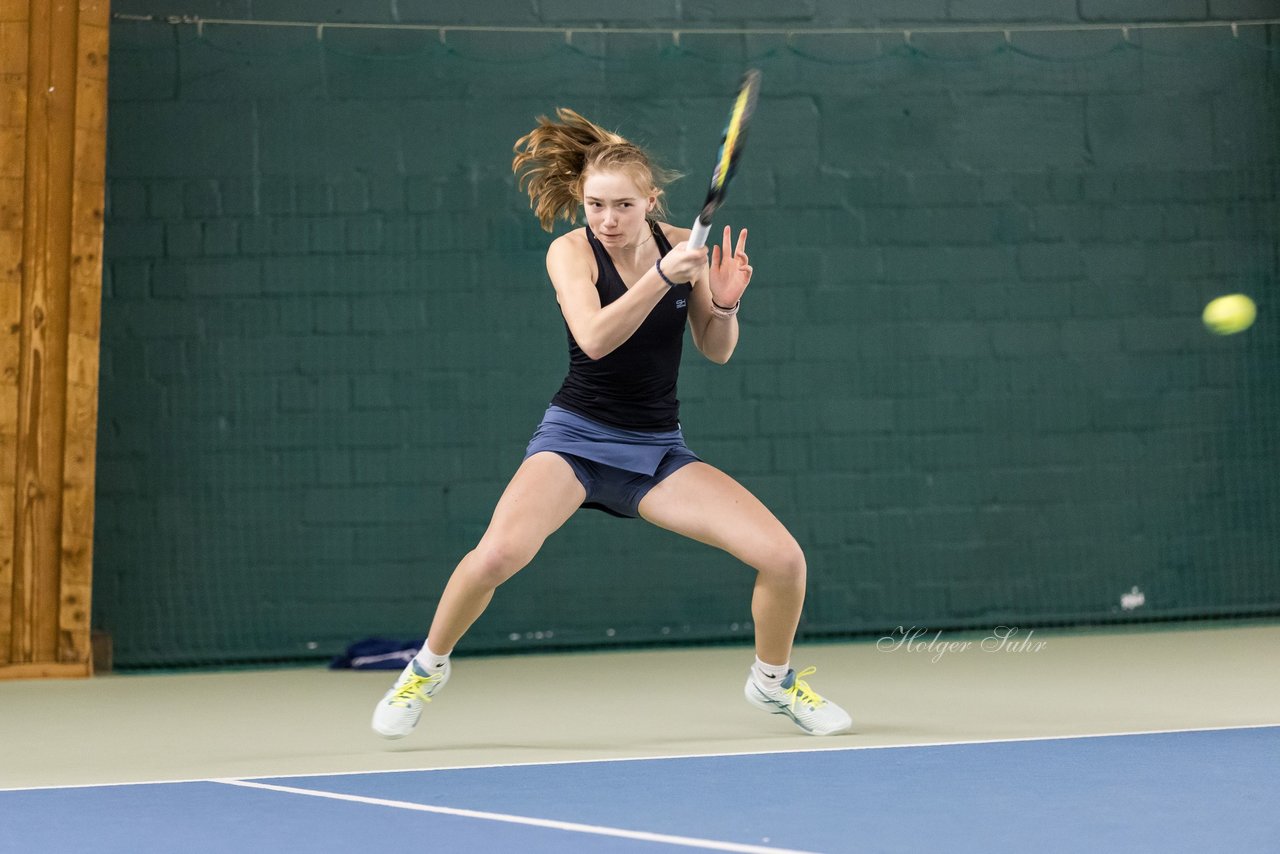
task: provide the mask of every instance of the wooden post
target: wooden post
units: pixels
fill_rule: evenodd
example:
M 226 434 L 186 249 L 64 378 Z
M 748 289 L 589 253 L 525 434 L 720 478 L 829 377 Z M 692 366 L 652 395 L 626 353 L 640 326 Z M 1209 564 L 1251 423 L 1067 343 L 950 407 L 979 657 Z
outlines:
M 88 676 L 92 669 L 89 629 L 105 166 L 106 79 L 109 8 L 108 0 L 0 0 L 0 385 L 0 677 Z

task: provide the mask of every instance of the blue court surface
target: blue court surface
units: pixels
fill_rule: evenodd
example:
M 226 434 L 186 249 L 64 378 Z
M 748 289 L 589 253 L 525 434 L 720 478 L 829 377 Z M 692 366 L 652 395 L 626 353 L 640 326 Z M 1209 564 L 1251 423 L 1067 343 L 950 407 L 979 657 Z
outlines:
M 1280 842 L 1280 726 L 906 747 L 844 748 L 694 757 L 561 763 L 294 777 L 0 791 L 0 850 L 7 852 L 349 852 L 376 851 L 573 852 L 706 850 L 752 852 L 992 852 L 1278 852 Z

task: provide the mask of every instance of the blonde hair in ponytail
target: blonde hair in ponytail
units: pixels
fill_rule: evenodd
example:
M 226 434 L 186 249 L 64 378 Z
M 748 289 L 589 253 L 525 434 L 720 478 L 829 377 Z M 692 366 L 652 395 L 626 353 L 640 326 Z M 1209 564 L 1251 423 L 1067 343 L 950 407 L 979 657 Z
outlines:
M 589 171 L 626 171 L 645 195 L 657 195 L 658 201 L 653 214 L 660 217 L 666 214 L 662 200 L 664 185 L 680 176 L 655 166 L 644 151 L 617 134 L 606 130 L 568 108 L 556 108 L 556 122 L 545 116 L 538 116 L 538 126 L 515 142 L 512 169 L 518 176 L 518 186 L 529 194 L 530 202 L 544 230 L 551 232 L 558 217 L 576 223 L 578 207 L 582 202 L 582 185 Z

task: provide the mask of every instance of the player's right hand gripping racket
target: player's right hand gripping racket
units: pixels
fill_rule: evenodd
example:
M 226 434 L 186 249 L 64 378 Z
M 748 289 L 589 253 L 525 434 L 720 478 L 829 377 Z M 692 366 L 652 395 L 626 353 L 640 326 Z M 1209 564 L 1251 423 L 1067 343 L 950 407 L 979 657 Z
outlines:
M 746 73 L 734 103 L 717 157 L 706 201 L 692 228 L 692 232 L 687 243 L 688 248 L 698 248 L 705 245 L 713 216 L 724 200 L 727 187 L 741 158 L 748 128 L 756 103 L 761 77 L 759 70 L 752 69 Z

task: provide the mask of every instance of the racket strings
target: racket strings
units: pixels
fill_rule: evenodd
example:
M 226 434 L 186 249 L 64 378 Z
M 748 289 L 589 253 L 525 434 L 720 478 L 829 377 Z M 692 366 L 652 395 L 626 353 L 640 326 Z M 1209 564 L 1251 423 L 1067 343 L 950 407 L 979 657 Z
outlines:
M 734 155 L 739 147 L 739 140 L 744 122 L 747 116 L 747 108 L 751 93 L 749 89 L 744 89 L 739 95 L 726 130 L 724 142 L 721 147 L 721 153 L 715 174 L 715 184 L 721 188 L 729 176 L 736 162 Z

